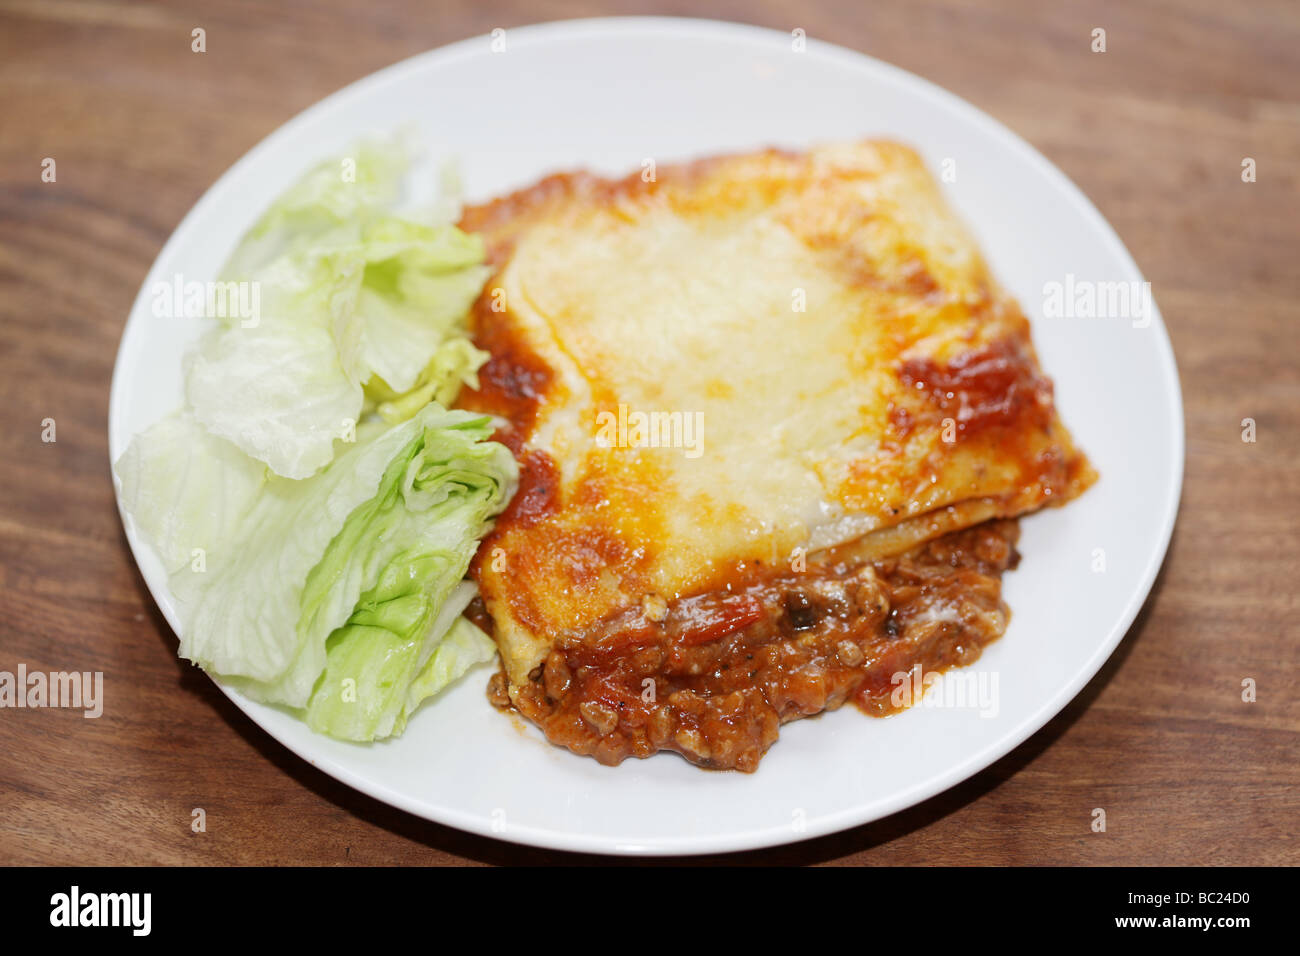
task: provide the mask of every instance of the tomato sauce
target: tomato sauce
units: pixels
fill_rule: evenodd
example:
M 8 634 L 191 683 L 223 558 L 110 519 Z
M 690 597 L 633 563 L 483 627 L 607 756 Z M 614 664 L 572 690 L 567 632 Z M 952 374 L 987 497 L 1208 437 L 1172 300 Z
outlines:
M 730 589 L 623 610 L 581 634 L 564 636 L 514 696 L 513 707 L 540 726 L 550 741 L 609 765 L 668 749 L 703 767 L 753 772 L 778 735 L 780 724 L 852 703 L 878 717 L 900 709 L 896 690 L 917 667 L 928 673 L 973 663 L 987 644 L 1003 634 L 1009 613 L 1001 598 L 1001 574 L 1017 564 L 1018 523 L 1003 519 L 947 535 L 896 558 L 859 564 L 809 562 L 806 572 L 751 574 Z M 489 696 L 497 706 L 511 706 L 503 673 L 490 683 Z

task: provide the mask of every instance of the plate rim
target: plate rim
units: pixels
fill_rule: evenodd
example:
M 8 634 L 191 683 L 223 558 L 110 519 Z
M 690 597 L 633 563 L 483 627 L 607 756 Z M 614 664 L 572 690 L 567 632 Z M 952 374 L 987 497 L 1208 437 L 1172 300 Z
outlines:
M 1153 302 L 1153 328 L 1160 368 L 1169 388 L 1161 390 L 1177 427 L 1170 429 L 1171 482 L 1163 491 L 1159 538 L 1115 627 L 1073 678 L 994 743 L 888 799 L 815 817 L 798 833 L 783 825 L 719 836 L 692 836 L 631 842 L 543 827 L 513 825 L 504 832 L 490 832 L 479 818 L 452 807 L 431 808 L 330 759 L 314 754 L 261 722 L 242 695 L 204 674 L 262 731 L 299 758 L 356 791 L 425 820 L 503 842 L 570 852 L 633 856 L 678 856 L 738 852 L 809 841 L 879 820 L 931 798 L 972 777 L 1026 742 L 1069 705 L 1110 659 L 1147 602 L 1167 555 L 1180 507 L 1185 471 L 1185 420 L 1180 377 L 1172 344 L 1159 307 Z M 108 411 L 109 464 L 117 507 L 132 559 L 153 600 L 175 635 L 179 631 L 170 600 L 164 601 L 136 555 L 147 548 L 123 508 L 114 462 L 131 437 L 122 435 L 125 341 L 148 294 L 157 265 L 169 257 L 180 236 L 204 215 L 226 183 L 315 116 L 392 79 L 434 62 L 444 64 L 467 55 L 478 55 L 490 33 L 482 33 L 412 55 L 362 77 L 306 107 L 273 130 L 240 157 L 208 187 L 173 230 L 150 265 L 123 324 L 111 378 Z M 1116 230 L 1075 182 L 1031 144 L 992 115 L 932 81 L 866 53 L 810 36 L 808 49 L 845 67 L 865 68 L 958 111 L 992 133 L 1044 175 L 1073 209 L 1091 224 L 1132 274 L 1145 281 L 1144 275 Z M 617 16 L 557 20 L 505 28 L 511 41 L 545 42 L 550 39 L 657 33 L 707 39 L 788 42 L 790 34 L 777 29 L 707 18 L 664 16 Z M 164 580 L 161 590 L 171 596 Z

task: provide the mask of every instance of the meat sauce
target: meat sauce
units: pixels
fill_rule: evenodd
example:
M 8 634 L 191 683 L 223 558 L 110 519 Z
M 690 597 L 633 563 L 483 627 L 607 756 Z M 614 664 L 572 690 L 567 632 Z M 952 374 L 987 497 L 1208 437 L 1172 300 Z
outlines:
M 871 715 L 884 716 L 902 708 L 894 691 L 916 667 L 927 673 L 972 663 L 1004 630 L 1010 613 L 1001 599 L 1001 574 L 1017 564 L 1018 523 L 1001 519 L 947 535 L 895 558 L 867 563 L 815 563 L 800 572 L 749 574 L 726 589 L 669 602 L 650 594 L 640 607 L 624 610 L 581 634 L 565 635 L 517 692 L 512 706 L 539 726 L 551 742 L 609 765 L 671 749 L 702 767 L 752 772 L 777 738 L 782 723 L 852 703 Z M 504 674 L 496 674 L 488 687 L 489 698 L 499 707 L 511 707 Z

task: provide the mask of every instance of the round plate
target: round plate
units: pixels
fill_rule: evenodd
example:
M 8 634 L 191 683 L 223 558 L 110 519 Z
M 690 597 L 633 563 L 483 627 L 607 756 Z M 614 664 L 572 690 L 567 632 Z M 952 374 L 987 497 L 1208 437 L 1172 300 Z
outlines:
M 110 451 L 115 461 L 134 434 L 181 404 L 181 358 L 199 330 L 196 322 L 152 317 L 149 292 L 155 280 L 214 275 L 239 237 L 273 198 L 316 160 L 343 153 L 360 137 L 407 129 L 436 158 L 457 157 L 468 200 L 480 202 L 560 169 L 586 168 L 611 175 L 707 154 L 873 137 L 896 138 L 918 148 L 980 244 L 994 273 L 1029 313 L 1042 366 L 1054 380 L 1061 416 L 1100 471 L 1101 481 L 1077 502 L 1023 520 L 1021 567 L 1006 577 L 1004 594 L 1014 613 L 1008 631 L 968 671 L 997 693 L 980 704 L 934 690 L 922 704 L 888 719 L 872 719 L 851 708 L 786 725 L 756 774 L 702 771 L 670 753 L 609 768 L 547 744 L 536 729 L 494 711 L 483 694 L 490 668 L 477 669 L 418 713 L 400 739 L 366 747 L 318 737 L 290 716 L 230 693 L 236 704 L 281 743 L 328 774 L 380 800 L 434 821 L 505 840 L 562 849 L 630 854 L 700 853 L 761 847 L 824 835 L 885 816 L 936 794 L 994 762 L 1039 729 L 1083 688 L 1122 639 L 1152 585 L 1170 538 L 1182 483 L 1183 423 L 1177 372 L 1167 334 L 1154 305 L 1144 317 L 1050 318 L 1048 291 L 1086 283 L 1144 281 L 1122 242 L 1076 186 L 1021 139 L 965 102 L 904 71 L 842 48 L 753 27 L 698 20 L 635 18 L 552 23 L 476 38 L 415 57 L 358 82 L 294 118 L 235 164 L 194 207 L 165 246 L 134 304 L 117 357 L 110 407 Z M 173 629 L 178 622 L 160 563 L 127 521 L 127 535 L 144 578 Z

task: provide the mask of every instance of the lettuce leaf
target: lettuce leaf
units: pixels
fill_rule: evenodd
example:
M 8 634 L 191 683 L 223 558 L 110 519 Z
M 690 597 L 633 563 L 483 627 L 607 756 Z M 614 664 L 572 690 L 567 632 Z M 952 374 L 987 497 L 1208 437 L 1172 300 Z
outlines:
M 473 666 L 496 656 L 496 645 L 481 630 L 460 615 L 476 591 L 472 584 L 462 582 L 430 625 L 420 630 L 418 600 L 409 590 L 396 595 L 373 592 L 364 597 L 349 623 L 328 638 L 326 672 L 310 699 L 305 720 L 312 729 L 344 740 L 367 741 L 401 733 L 409 717 L 425 699 L 435 695 Z
M 256 315 L 225 318 L 206 333 L 187 362 L 185 396 L 197 422 L 287 478 L 307 478 L 327 465 L 370 406 L 414 391 L 415 397 L 390 409 L 390 422 L 408 416 L 426 395 L 449 403 L 462 383 L 476 384 L 474 374 L 487 356 L 470 346 L 464 318 L 488 276 L 482 239 L 449 225 L 414 222 L 395 215 L 390 208 L 399 193 L 408 160 L 399 149 L 371 145 L 360 148 L 355 157 L 320 164 L 275 202 L 239 244 L 223 271 L 222 282 L 254 283 Z M 371 384 L 384 400 L 365 393 Z
M 450 630 L 456 617 L 469 599 L 462 581 L 479 540 L 514 492 L 519 472 L 508 448 L 487 440 L 493 429 L 488 418 L 429 404 L 400 425 L 366 424 L 325 469 L 309 480 L 289 480 L 250 460 L 185 414 L 170 417 L 135 437 L 117 467 L 125 507 L 164 556 L 182 619 L 180 654 L 258 700 L 309 711 L 318 682 L 333 687 L 349 676 L 361 691 L 355 715 L 328 718 L 323 703 L 316 706 L 315 724 L 349 739 L 368 739 L 399 731 L 414 706 L 408 695 L 419 680 L 426 696 L 437 688 L 424 669 Z M 462 669 L 475 659 L 471 642 L 455 653 Z M 443 684 L 460 672 L 443 664 Z
M 267 466 L 244 454 L 232 444 L 207 432 L 186 412 L 168 416 L 134 439 L 114 466 L 120 483 L 122 507 L 159 554 L 168 573 L 173 576 L 187 566 L 203 567 L 209 550 L 219 553 L 225 550 L 227 533 L 241 523 L 266 481 Z
M 483 242 L 446 222 L 405 220 L 394 213 L 409 157 L 393 144 L 371 144 L 311 170 L 277 200 L 246 234 L 228 261 L 222 279 L 252 311 L 216 317 L 185 362 L 185 408 L 136 436 L 115 465 L 123 511 L 161 555 L 181 619 L 180 654 L 251 697 L 295 710 L 315 729 L 343 739 L 365 741 L 400 733 L 419 704 L 496 651 L 490 639 L 460 615 L 476 590 L 463 578 L 480 539 L 517 488 L 518 468 L 507 448 L 487 440 L 493 428 L 486 417 L 445 409 L 488 357 L 467 338 L 466 317 L 486 278 Z
M 479 388 L 477 372 L 489 355 L 473 346 L 466 338 L 452 338 L 443 344 L 417 378 L 410 389 L 400 393 L 392 389 L 381 379 L 375 378 L 366 386 L 366 396 L 369 402 L 377 404 L 376 411 L 384 421 L 394 424 L 407 420 L 426 404 L 433 402 L 446 405 L 453 401 L 462 386 Z

